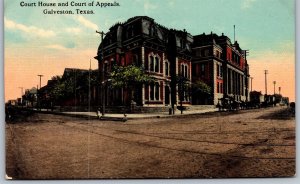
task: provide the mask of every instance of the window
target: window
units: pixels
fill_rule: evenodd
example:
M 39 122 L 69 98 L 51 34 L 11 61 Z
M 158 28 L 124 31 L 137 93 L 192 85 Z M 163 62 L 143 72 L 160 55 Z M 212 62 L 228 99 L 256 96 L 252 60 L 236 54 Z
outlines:
M 219 82 L 217 82 L 217 93 L 221 92 L 220 91 L 219 86 Z
M 184 77 L 188 78 L 188 65 L 186 64 L 181 64 L 181 75 Z
M 206 49 L 204 54 L 205 56 L 209 56 L 209 51 L 210 50 Z
M 218 77 L 222 78 L 223 76 L 222 69 L 223 71 L 222 66 L 223 65 L 217 65 L 217 77 Z
M 149 71 L 154 72 L 160 73 L 160 57 L 156 54 L 155 56 L 152 52 L 149 56 Z
M 150 56 L 150 71 L 154 71 L 154 57 L 152 56 Z
M 205 64 L 201 64 L 201 76 L 205 76 Z
M 159 58 L 157 57 L 155 57 L 155 72 L 159 72 Z
M 159 83 L 155 83 L 155 100 L 160 100 L 159 96 L 160 90 L 159 91 L 160 87 Z
M 170 63 L 167 61 L 165 61 L 165 75 L 167 76 L 171 75 L 169 73 L 169 69 Z
M 134 66 L 135 65 L 139 65 L 139 60 L 138 62 L 139 58 L 138 60 L 138 56 L 139 55 L 135 54 L 132 56 Z
M 150 86 L 150 100 L 160 100 L 160 86 L 158 82 L 154 83 L 151 83 Z
M 220 83 L 220 92 L 223 93 L 223 83 Z
M 154 91 L 155 91 L 154 87 L 154 83 L 151 83 L 150 86 L 150 100 L 154 100 Z
M 150 35 L 153 36 L 155 35 L 155 30 L 153 24 L 150 29 Z

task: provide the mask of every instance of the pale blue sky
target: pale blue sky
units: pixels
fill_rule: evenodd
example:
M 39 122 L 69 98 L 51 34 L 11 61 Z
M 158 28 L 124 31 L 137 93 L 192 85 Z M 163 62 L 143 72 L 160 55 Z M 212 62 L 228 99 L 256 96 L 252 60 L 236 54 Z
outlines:
M 200 34 L 204 32 L 208 33 L 212 31 L 220 34 L 223 32 L 233 40 L 233 25 L 236 25 L 236 39 L 241 42 L 243 48 L 252 50 L 277 49 L 276 45 L 283 42 L 289 42 L 294 41 L 294 0 L 119 0 L 121 7 L 112 7 L 106 8 L 92 7 L 96 14 L 90 15 L 83 15 L 84 18 L 98 26 L 99 29 L 107 31 L 110 26 L 118 21 L 124 21 L 133 16 L 142 15 L 146 15 L 154 18 L 157 22 L 170 28 L 185 29 L 193 35 Z M 60 37 L 67 33 L 62 29 L 71 28 L 78 28 L 82 29 L 84 27 L 80 22 L 76 21 L 76 16 L 68 15 L 42 15 L 43 7 L 37 7 L 33 8 L 27 7 L 20 7 L 20 0 L 5 0 L 5 18 L 20 24 L 22 24 L 56 32 L 59 40 L 58 43 L 66 47 L 77 45 L 66 39 L 64 43 Z M 24 35 L 20 34 L 16 34 L 10 29 L 5 30 L 7 42 L 25 42 Z M 80 34 L 85 36 L 95 30 L 88 29 L 90 30 Z M 50 0 L 44 2 L 64 2 L 66 1 Z M 82 9 L 90 9 L 90 7 L 85 7 Z M 30 3 L 36 1 L 26 1 Z M 80 1 L 83 2 L 92 2 L 90 1 Z
M 81 9 L 93 9 L 96 14 L 90 15 L 45 15 L 41 12 L 47 7 L 20 7 L 21 0 L 5 0 L 4 8 L 5 14 L 5 47 L 7 71 L 11 70 L 20 71 L 21 76 L 22 68 L 16 69 L 18 60 L 30 61 L 29 65 L 33 67 L 44 65 L 39 70 L 45 74 L 45 81 L 53 75 L 62 74 L 63 67 L 88 67 L 87 61 L 95 56 L 101 38 L 95 33 L 96 29 L 106 31 L 117 22 L 125 22 L 129 17 L 144 15 L 154 18 L 156 22 L 168 28 L 185 29 L 193 35 L 214 32 L 218 34 L 225 33 L 233 42 L 233 25 L 236 25 L 236 39 L 242 48 L 251 50 L 248 59 L 251 74 L 254 78 L 254 89 L 263 91 L 262 82 L 264 66 L 260 63 L 269 63 L 270 66 L 279 67 L 283 65 L 294 67 L 295 23 L 295 0 L 116 0 L 121 6 L 104 8 L 96 7 L 85 7 Z M 280 79 L 276 79 L 276 72 L 270 69 L 270 80 L 277 80 L 280 85 Z M 26 87 L 36 86 L 36 75 Z M 294 89 L 295 85 L 293 83 L 288 86 L 281 85 L 283 89 Z M 288 72 L 286 78 L 291 79 L 295 78 L 294 72 Z M 18 87 L 20 80 L 12 83 L 11 90 Z M 50 65 L 61 70 L 49 72 Z M 45 2 L 66 2 L 66 0 L 50 0 Z M 55 7 L 52 9 L 72 9 L 72 7 Z M 28 0 L 25 2 L 36 2 L 39 0 Z M 91 2 L 92 0 L 82 0 L 79 2 Z M 96 62 L 93 61 L 93 68 L 97 67 Z M 288 94 L 294 99 L 294 93 Z M 33 70 L 28 65 L 26 70 Z M 29 74 L 26 79 L 30 80 Z

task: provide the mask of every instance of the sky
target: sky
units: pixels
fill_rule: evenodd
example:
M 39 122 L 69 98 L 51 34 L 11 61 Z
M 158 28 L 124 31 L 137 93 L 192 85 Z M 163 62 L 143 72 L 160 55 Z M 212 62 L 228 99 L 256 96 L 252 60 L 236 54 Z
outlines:
M 25 90 L 39 85 L 39 79 L 37 75 L 42 74 L 42 86 L 46 85 L 48 80 L 53 76 L 63 74 L 64 68 L 77 68 L 88 69 L 91 63 L 93 69 L 97 69 L 97 62 L 94 58 L 101 40 L 95 30 L 107 32 L 111 26 L 118 22 L 123 22 L 134 16 L 147 16 L 154 18 L 156 22 L 168 28 L 185 29 L 193 35 L 213 32 L 220 35 L 224 32 L 233 42 L 233 25 L 235 25 L 236 38 L 242 49 L 249 50 L 248 62 L 250 69 L 250 74 L 253 78 L 252 89 L 265 93 L 265 79 L 264 70 L 268 70 L 267 78 L 268 84 L 268 94 L 273 94 L 274 90 L 273 81 L 276 81 L 276 93 L 278 93 L 278 87 L 281 87 L 281 94 L 290 98 L 290 102 L 295 100 L 295 0 L 115 0 L 121 5 L 112 7 L 86 6 L 70 7 L 72 0 L 44 0 L 43 2 L 55 3 L 62 2 L 69 2 L 69 7 L 38 7 L 20 6 L 20 2 L 33 3 L 39 0 L 4 0 L 4 53 L 5 101 L 18 98 Z M 93 10 L 94 14 L 53 15 L 43 14 L 43 9 L 70 10 L 80 9 L 85 10 Z M 77 2 L 84 2 L 89 3 L 94 0 L 82 0 Z M 98 2 L 115 2 L 113 1 L 102 1 Z

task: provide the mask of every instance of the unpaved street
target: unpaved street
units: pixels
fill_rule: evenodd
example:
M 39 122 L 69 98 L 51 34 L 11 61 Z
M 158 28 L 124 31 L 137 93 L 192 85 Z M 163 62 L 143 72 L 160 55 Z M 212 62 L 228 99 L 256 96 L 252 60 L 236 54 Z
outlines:
M 252 177 L 266 177 L 293 176 L 295 172 L 295 119 L 285 106 L 265 109 L 258 109 L 235 112 L 220 112 L 170 118 L 132 120 L 125 122 L 90 120 L 55 115 L 39 114 L 32 115 L 23 120 L 6 124 L 6 168 L 8 176 L 21 179 L 53 179 L 94 178 L 169 178 Z

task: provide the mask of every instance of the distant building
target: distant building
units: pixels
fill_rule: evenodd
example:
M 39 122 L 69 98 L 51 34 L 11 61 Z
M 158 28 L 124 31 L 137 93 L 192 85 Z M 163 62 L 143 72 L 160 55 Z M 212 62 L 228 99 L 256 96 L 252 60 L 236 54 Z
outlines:
M 39 98 L 41 106 L 46 108 L 56 106 L 81 106 L 96 105 L 98 96 L 97 93 L 97 85 L 95 85 L 95 76 L 97 76 L 98 70 L 93 70 L 89 71 L 89 70 L 73 68 L 65 68 L 63 75 L 54 77 L 50 80 L 48 80 L 47 85 L 43 86 L 39 91 Z
M 212 104 L 216 105 L 218 103 L 218 99 L 223 98 L 230 98 L 236 101 L 249 101 L 249 68 L 246 57 L 247 51 L 241 49 L 237 41 L 236 40 L 233 44 L 228 37 L 224 35 L 219 36 L 213 33 L 209 34 L 203 34 L 195 36 L 192 48 L 193 49 L 192 70 L 192 78 L 193 82 L 200 80 L 211 86 L 213 92 L 210 98 L 203 98 L 201 95 L 195 94 L 192 97 L 193 104 Z

